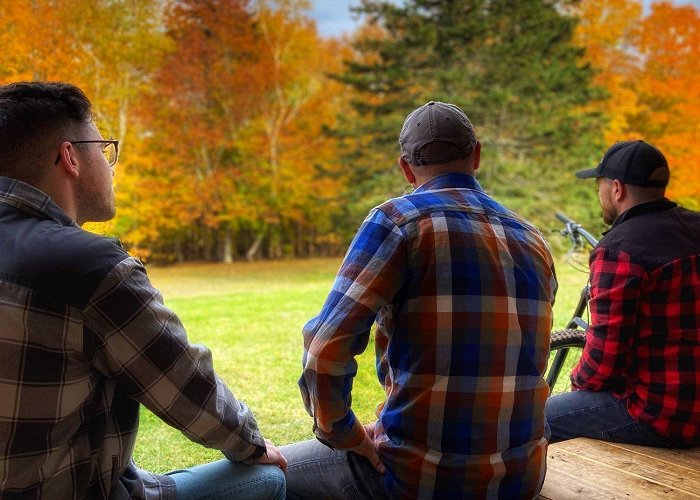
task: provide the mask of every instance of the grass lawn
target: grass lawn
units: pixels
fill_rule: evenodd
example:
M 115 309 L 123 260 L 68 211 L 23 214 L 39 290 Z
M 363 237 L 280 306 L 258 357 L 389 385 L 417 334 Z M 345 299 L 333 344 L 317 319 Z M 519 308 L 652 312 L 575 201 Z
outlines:
M 304 323 L 320 310 L 340 263 L 340 259 L 316 259 L 278 262 L 186 265 L 163 268 L 149 268 L 148 272 L 154 285 L 163 293 L 167 305 L 177 313 L 187 329 L 190 342 L 206 345 L 212 350 L 215 368 L 237 397 L 251 407 L 265 436 L 280 445 L 312 437 L 311 430 L 312 421 L 304 410 L 296 383 L 300 372 L 302 347 L 301 329 Z M 220 452 L 192 443 L 179 432 L 169 427 L 144 408 L 141 415 L 141 424 L 134 457 L 140 467 L 156 472 L 164 472 L 222 458 Z M 371 421 L 375 405 L 383 398 L 374 370 L 373 348 L 371 344 L 358 361 L 360 369 L 353 388 L 353 408 L 361 421 Z M 561 261 L 557 266 L 560 288 L 555 309 L 557 326 L 562 326 L 569 318 L 586 277 Z

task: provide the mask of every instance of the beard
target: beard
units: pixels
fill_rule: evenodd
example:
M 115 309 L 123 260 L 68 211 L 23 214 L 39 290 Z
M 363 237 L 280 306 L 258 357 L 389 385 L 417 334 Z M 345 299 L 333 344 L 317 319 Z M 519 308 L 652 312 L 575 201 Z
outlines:
M 86 222 L 104 222 L 112 219 L 116 215 L 115 196 L 114 190 L 110 186 L 109 190 L 100 191 L 92 189 L 79 189 L 76 194 L 77 198 L 77 211 L 76 222 L 80 225 Z
M 619 215 L 614 207 L 602 207 L 602 216 L 604 223 L 608 225 L 612 225 L 614 221 L 617 217 Z

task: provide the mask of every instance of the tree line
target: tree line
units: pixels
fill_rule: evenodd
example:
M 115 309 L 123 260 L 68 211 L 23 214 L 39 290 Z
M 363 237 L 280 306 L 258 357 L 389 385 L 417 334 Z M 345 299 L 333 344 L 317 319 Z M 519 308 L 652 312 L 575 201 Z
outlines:
M 114 222 L 90 228 L 118 235 L 134 255 L 157 262 L 297 257 L 341 254 L 369 207 L 407 190 L 396 167 L 398 131 L 407 112 L 428 100 L 446 100 L 460 105 L 471 118 L 484 145 L 480 179 L 486 190 L 543 228 L 553 227 L 552 212 L 560 208 L 599 229 L 594 188 L 573 178 L 572 171 L 594 165 L 606 147 L 613 141 L 639 137 L 658 145 L 668 155 L 675 176 L 669 194 L 695 209 L 700 207 L 697 169 L 699 126 L 695 119 L 700 102 L 698 11 L 693 7 L 656 2 L 646 14 L 640 2 L 591 0 L 408 0 L 399 5 L 381 0 L 363 0 L 356 9 L 366 22 L 354 34 L 333 40 L 320 37 L 310 16 L 308 0 L 60 0 L 54 1 L 0 0 L 0 82 L 38 79 L 71 81 L 84 89 L 95 105 L 96 117 L 104 135 L 121 139 L 121 153 L 115 176 L 118 212 Z

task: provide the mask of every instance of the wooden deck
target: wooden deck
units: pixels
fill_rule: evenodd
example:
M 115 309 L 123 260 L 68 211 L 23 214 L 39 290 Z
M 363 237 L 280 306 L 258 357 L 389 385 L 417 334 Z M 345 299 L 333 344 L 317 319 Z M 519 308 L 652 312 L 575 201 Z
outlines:
M 578 438 L 549 445 L 546 478 L 539 499 L 556 500 L 579 499 L 653 500 L 664 499 L 700 499 L 700 447 L 685 450 L 656 448 L 611 443 L 584 438 Z

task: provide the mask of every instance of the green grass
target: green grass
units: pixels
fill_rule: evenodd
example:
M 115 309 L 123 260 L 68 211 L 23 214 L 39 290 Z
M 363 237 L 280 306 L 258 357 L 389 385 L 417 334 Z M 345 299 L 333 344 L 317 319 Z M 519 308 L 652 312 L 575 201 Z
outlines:
M 215 368 L 237 397 L 243 401 L 253 410 L 264 435 L 280 445 L 312 437 L 311 430 L 312 421 L 304 410 L 296 383 L 300 372 L 302 348 L 301 328 L 306 321 L 318 313 L 329 290 L 340 263 L 339 259 L 307 260 L 253 263 L 183 265 L 165 268 L 148 268 L 153 284 L 163 293 L 167 305 L 177 313 L 187 329 L 190 342 L 206 345 L 212 350 Z M 155 472 L 164 472 L 222 458 L 220 452 L 206 449 L 191 442 L 144 409 L 134 457 L 139 466 Z M 376 380 L 372 344 L 358 360 L 359 370 L 353 388 L 353 408 L 362 421 L 370 421 L 373 417 L 374 408 L 382 399 L 383 392 Z M 586 276 L 561 263 L 557 267 L 560 289 L 555 310 L 557 326 L 565 324 L 575 304 Z

